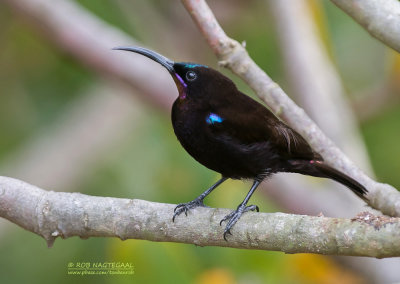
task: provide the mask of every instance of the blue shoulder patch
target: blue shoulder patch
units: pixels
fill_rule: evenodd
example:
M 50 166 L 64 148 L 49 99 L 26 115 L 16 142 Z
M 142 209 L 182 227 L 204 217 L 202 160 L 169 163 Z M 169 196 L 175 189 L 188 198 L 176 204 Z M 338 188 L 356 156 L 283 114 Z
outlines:
M 209 67 L 204 65 L 198 64 L 194 64 L 188 63 L 190 64 L 185 64 L 185 68 L 189 68 L 202 67 L 208 68 Z
M 207 117 L 206 120 L 207 124 L 210 124 L 221 123 L 224 119 L 219 116 L 218 115 L 214 113 L 210 113 Z

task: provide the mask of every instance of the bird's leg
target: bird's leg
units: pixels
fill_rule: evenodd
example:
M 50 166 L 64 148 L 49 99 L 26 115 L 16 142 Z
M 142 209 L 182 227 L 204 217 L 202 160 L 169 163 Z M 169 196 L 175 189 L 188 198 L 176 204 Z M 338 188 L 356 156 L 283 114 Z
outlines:
M 228 178 L 224 177 L 223 177 L 219 180 L 204 192 L 199 196 L 193 200 L 187 203 L 182 203 L 177 205 L 174 210 L 174 214 L 172 219 L 174 223 L 174 221 L 176 216 L 177 216 L 184 212 L 187 217 L 187 211 L 196 207 L 205 207 L 204 203 L 203 202 L 204 198 L 208 195 L 217 187 L 221 184 Z
M 259 212 L 259 210 L 258 206 L 254 205 L 252 205 L 246 206 L 249 200 L 256 189 L 259 185 L 261 181 L 257 180 L 254 180 L 254 182 L 250 190 L 246 196 L 242 203 L 240 203 L 236 210 L 232 212 L 226 216 L 220 221 L 220 225 L 225 221 L 229 220 L 225 228 L 223 236 L 226 241 L 227 241 L 226 236 L 227 234 L 231 234 L 230 230 L 239 219 L 244 212 L 257 210 L 255 211 Z

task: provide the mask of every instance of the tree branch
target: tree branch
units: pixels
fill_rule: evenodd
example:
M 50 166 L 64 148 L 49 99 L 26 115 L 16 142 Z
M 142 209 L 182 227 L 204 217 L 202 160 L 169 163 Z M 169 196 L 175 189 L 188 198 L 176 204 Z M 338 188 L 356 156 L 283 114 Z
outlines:
M 326 162 L 348 174 L 366 186 L 369 191 L 369 205 L 385 214 L 393 216 L 400 216 L 400 193 L 390 185 L 379 183 L 373 180 L 364 173 L 338 148 L 334 144 L 318 127 L 307 115 L 304 110 L 297 106 L 285 93 L 249 56 L 244 47 L 236 41 L 228 37 L 220 26 L 212 12 L 204 0 L 182 0 L 182 2 L 192 17 L 210 46 L 218 58 L 221 65 L 227 67 L 234 73 L 244 80 L 266 104 L 270 107 L 273 112 L 284 120 L 307 140 L 313 148 L 323 156 Z
M 398 52 L 400 52 L 400 2 L 395 0 L 386 0 L 382 1 L 374 0 L 330 0 L 336 5 L 350 16 L 364 28 L 374 37 Z
M 133 87 L 140 83 L 139 89 L 146 89 L 149 84 L 148 93 L 157 94 L 152 88 L 162 88 L 166 95 L 170 95 L 162 105 L 164 111 L 170 108 L 173 99 L 172 95 L 176 90 L 171 79 L 162 75 L 169 76 L 162 67 L 155 63 L 151 66 L 152 62 L 140 56 L 130 54 L 118 53 L 103 54 L 101 59 L 96 56 L 108 51 L 110 47 L 127 42 L 135 42 L 135 40 L 128 37 L 117 30 L 98 19 L 75 2 L 63 0 L 56 0 L 57 2 L 46 0 L 13 0 L 4 2 L 12 7 L 18 14 L 32 19 L 36 27 L 41 27 L 48 39 L 62 49 L 73 55 L 76 59 L 97 71 L 110 74 L 112 78 L 131 80 L 129 86 Z M 65 181 L 65 177 L 61 177 L 53 172 L 59 170 L 64 174 L 70 171 L 65 171 L 64 164 L 79 173 L 79 168 L 86 163 L 80 160 L 78 167 L 74 162 L 74 154 L 65 157 L 56 151 L 52 154 L 51 148 L 58 149 L 60 141 L 53 145 L 48 141 L 55 141 L 46 136 L 46 144 L 35 142 L 36 146 L 23 149 L 18 161 L 24 160 L 24 164 L 12 162 L 12 156 L 4 164 L 8 166 L 0 167 L 1 173 L 26 180 L 45 188 L 56 188 L 61 191 L 66 186 L 59 181 Z M 301 188 L 308 192 L 316 184 L 307 182 L 299 183 L 305 180 L 299 175 L 293 175 L 282 178 L 277 175 L 273 180 L 279 180 L 276 193 L 272 193 L 275 185 L 270 186 L 269 196 L 282 205 L 288 207 L 290 212 L 304 214 L 311 212 L 317 214 L 322 211 L 337 217 L 351 216 L 359 211 L 353 206 L 343 205 L 347 208 L 353 208 L 353 213 L 345 213 L 332 202 L 321 207 L 321 198 L 332 200 L 336 200 L 342 204 L 347 204 L 348 198 L 343 199 L 335 192 L 326 190 L 322 191 L 313 190 L 313 195 L 302 202 L 298 202 L 304 194 L 300 189 Z M 145 97 L 154 106 L 159 106 L 158 99 L 154 100 L 145 93 L 135 92 L 137 96 Z M 57 132 L 52 133 L 54 139 L 59 139 L 64 135 L 63 126 L 57 125 Z M 117 56 L 124 56 L 124 60 L 119 60 L 118 65 L 122 66 L 120 72 L 107 72 L 114 69 Z M 76 137 L 68 133 L 69 141 L 80 141 L 81 137 Z M 46 157 L 43 162 L 42 154 L 38 153 L 38 149 L 46 149 Z M 74 42 L 70 44 L 67 34 L 74 34 Z M 141 78 L 142 75 L 146 77 L 153 77 L 157 83 Z M 71 11 L 74 17 L 65 16 L 65 10 Z M 79 155 L 79 159 L 90 156 L 90 151 L 85 153 L 83 157 Z M 53 178 L 45 177 L 46 181 L 51 181 L 51 184 L 44 181 L 44 172 Z M 107 31 L 101 33 L 101 41 L 99 43 L 98 30 Z M 90 117 L 81 117 L 81 121 L 91 120 Z M 88 45 L 92 51 L 86 54 Z M 40 167 L 35 161 L 40 161 Z M 159 93 L 160 100 L 163 94 Z M 28 157 L 28 166 L 25 164 Z M 112 95 L 116 95 L 115 90 Z M 56 160 L 51 158 L 56 156 Z M 267 183 L 272 184 L 272 180 Z M 135 12 L 143 14 L 139 11 Z
M 138 44 L 135 40 L 120 30 L 113 27 L 93 15 L 88 13 L 73 1 L 59 0 L 7 0 L 4 2 L 19 13 L 23 14 L 35 24 L 39 26 L 50 39 L 57 44 L 60 49 L 72 55 L 85 65 L 102 74 L 108 75 L 126 83 L 143 94 L 142 98 L 162 110 L 170 109 L 177 91 L 170 77 L 160 65 L 149 63 L 145 57 L 115 52 L 110 49 L 118 45 L 133 45 Z M 148 78 L 157 77 L 158 84 L 148 84 Z M 118 57 L 124 60 L 116 60 Z
M 361 139 L 355 117 L 346 98 L 345 89 L 321 39 L 315 20 L 312 15 L 310 4 L 307 0 L 282 0 L 278 1 L 268 1 L 270 12 L 275 18 L 277 34 L 288 79 L 291 86 L 291 95 L 297 98 L 299 103 L 329 138 L 353 160 L 369 173 L 372 173 L 364 143 Z
M 98 53 L 89 52 L 89 50 L 85 49 L 86 52 L 79 53 L 79 48 L 85 45 L 93 47 L 97 47 L 99 49 L 107 49 L 114 45 L 106 44 L 108 45 L 101 44 L 97 44 L 94 40 L 88 45 L 86 45 L 90 42 L 83 41 L 77 48 L 72 45 L 65 44 L 63 41 L 68 41 L 68 33 L 62 33 L 64 32 L 58 33 L 57 30 L 59 29 L 63 30 L 67 26 L 71 32 L 71 28 L 75 31 L 71 33 L 73 33 L 76 39 L 73 43 L 78 44 L 77 42 L 80 42 L 81 36 L 84 36 L 81 38 L 92 38 L 87 35 L 94 35 L 97 33 L 90 32 L 80 33 L 76 33 L 75 28 L 90 27 L 89 30 L 93 30 L 97 29 L 104 30 L 103 28 L 99 28 L 98 25 L 90 25 L 86 24 L 72 25 L 68 24 L 70 21 L 74 22 L 79 23 L 79 20 L 74 20 L 70 17 L 59 17 L 57 12 L 56 14 L 50 11 L 47 13 L 43 13 L 44 5 L 46 9 L 51 6 L 58 7 L 60 11 L 64 11 L 63 10 L 64 5 L 54 5 L 54 3 L 49 2 L 43 5 L 44 2 L 37 5 L 35 5 L 35 1 L 28 1 L 32 4 L 26 5 L 23 4 L 25 0 L 20 1 L 14 0 L 16 1 L 9 1 L 10 5 L 12 2 L 15 6 L 19 6 L 20 11 L 24 10 L 27 14 L 32 13 L 42 14 L 42 16 L 37 18 L 38 21 L 43 21 L 46 28 L 55 28 L 54 32 L 52 32 L 52 36 L 59 42 L 60 46 L 65 45 L 66 50 L 70 48 L 75 51 L 70 52 L 74 55 L 93 67 L 100 69 L 104 69 L 101 71 L 106 73 L 108 69 L 113 70 L 113 68 L 107 66 L 108 62 L 112 63 L 108 59 L 106 63 L 104 60 L 104 66 L 98 64 L 102 60 L 100 57 L 92 56 L 98 54 Z M 3 203 L 3 194 L 5 197 L 5 191 L 2 187 L 1 178 L 0 183 L 0 215 L 2 216 L 4 214 L 11 218 L 16 218 L 29 228 L 32 227 L 38 226 L 38 218 L 42 218 L 42 225 L 44 219 L 48 220 L 48 218 L 39 217 L 34 214 L 25 211 L 24 208 L 18 208 L 18 211 L 22 214 L 27 213 L 28 217 L 24 222 L 22 218 L 13 217 L 13 213 L 9 211 L 11 208 Z M 58 228 L 59 227 L 63 229 L 49 230 L 50 236 L 49 240 L 50 244 L 54 240 L 57 235 L 66 237 L 70 236 L 66 230 L 64 230 L 65 224 L 60 221 L 54 228 Z M 88 197 L 80 194 L 52 193 L 54 192 L 45 193 L 37 192 L 37 193 L 43 197 L 43 200 L 39 202 L 42 204 L 46 204 L 47 200 L 44 196 L 49 196 L 53 194 L 56 194 L 56 199 L 63 194 L 71 198 L 75 196 L 79 196 Z M 50 208 L 50 211 L 54 209 L 54 204 L 48 203 L 49 207 L 43 206 L 37 206 L 37 212 L 43 212 L 43 214 L 47 214 L 47 208 Z M 120 42 L 120 40 L 115 40 L 116 36 L 113 40 L 110 40 L 114 34 L 110 33 L 106 33 L 109 34 L 105 37 L 112 42 Z M 130 68 L 126 69 L 124 68 L 129 66 L 128 62 L 121 70 L 121 75 L 123 71 L 127 73 L 125 74 L 130 74 Z M 84 225 L 86 219 L 89 221 L 93 219 L 91 215 L 89 220 L 84 216 L 80 220 L 77 216 L 75 220 L 79 220 L 82 225 L 82 219 Z M 371 220 L 379 220 L 381 219 L 374 217 L 369 216 L 371 215 L 367 215 L 363 217 L 364 221 L 367 217 Z M 49 15 L 53 15 L 53 17 L 49 17 L 56 22 L 55 23 L 48 21 L 48 17 L 44 16 L 48 14 Z M 97 197 L 93 197 L 94 199 L 87 200 L 92 203 L 98 200 Z M 20 183 L 21 186 L 32 187 L 23 183 L 13 180 L 17 183 Z M 96 230 L 93 235 L 97 235 L 96 232 L 100 232 L 105 229 L 101 228 Z M 161 93 L 160 91 L 160 100 L 164 93 L 167 94 L 170 92 L 164 91 Z M 35 215 L 37 220 L 29 219 L 29 214 L 34 217 Z M 168 103 L 161 102 L 162 107 L 167 107 Z M 186 221 L 186 220 L 190 221 L 189 218 L 184 218 L 182 215 L 182 221 Z M 277 216 L 293 216 L 291 215 L 277 214 Z M 214 228 L 217 230 L 222 230 L 218 225 Z M 148 203 L 144 202 L 142 206 L 147 206 Z M 133 203 L 137 201 L 131 201 L 125 200 L 125 202 L 131 202 Z M 34 221 L 34 225 L 30 226 L 30 222 Z M 69 213 L 64 212 L 65 216 L 69 216 Z M 118 77 L 118 71 L 113 73 Z M 5 186 L 8 187 L 12 188 L 11 184 Z M 78 16 L 82 16 L 82 13 L 78 13 Z M 278 235 L 272 235 L 272 237 L 278 237 Z M 107 54 L 104 54 L 104 55 L 107 60 Z M 129 78 L 129 75 L 125 75 L 126 78 Z M 334 220 L 344 220 L 342 219 L 331 219 Z M 144 82 L 144 81 L 137 80 L 136 81 L 140 82 Z M 258 226 L 255 222 L 253 226 Z M 267 214 L 270 216 L 274 216 L 276 215 Z M 100 38 L 104 39 L 104 35 Z M 166 218 L 171 218 L 168 215 Z M 168 214 L 170 214 L 169 209 L 168 210 Z M 213 210 L 218 212 L 220 210 Z M 223 215 L 221 212 L 221 219 Z M 62 220 L 63 215 L 60 216 Z M 98 222 L 105 222 L 102 220 Z M 46 227 L 52 229 L 50 226 Z M 182 227 L 178 229 L 183 230 Z M 155 71 L 151 68 L 152 72 Z M 40 7 L 37 9 L 34 7 Z M 101 207 L 100 210 L 104 210 Z M 304 217 L 303 215 L 298 217 Z M 323 219 L 329 219 L 328 217 Z M 193 240 L 191 243 L 195 243 Z M 138 69 L 137 65 L 135 68 Z M 168 206 L 166 205 L 160 205 L 163 206 Z M 242 217 L 245 219 L 246 216 Z M 159 85 L 164 85 L 163 83 Z M 154 100 L 157 102 L 159 100 Z M 108 28 L 105 30 L 109 30 Z M 114 72 L 110 72 L 110 74 L 112 73 Z M 130 85 L 134 85 L 133 83 Z M 99 227 L 102 225 L 98 225 Z M 119 231 L 113 230 L 117 232 Z M 54 233 L 53 235 L 50 233 Z M 85 237 L 84 235 L 81 237 Z M 196 211 L 202 211 L 198 210 Z M 76 212 L 72 211 L 70 212 Z M 126 79 L 129 80 L 131 79 Z M 34 190 L 33 193 L 34 195 Z M 188 216 L 191 217 L 193 216 Z M 118 236 L 120 235 L 115 235 Z M 88 217 L 89 218 L 89 214 Z
M 59 191 L 75 189 L 82 178 L 87 177 L 110 150 L 119 147 L 117 143 L 126 139 L 128 126 L 130 131 L 135 131 L 135 126 L 140 126 L 139 122 L 143 116 L 142 105 L 132 95 L 132 90 L 125 88 L 121 85 L 105 80 L 93 85 L 84 90 L 82 95 L 78 96 L 74 101 L 67 106 L 63 112 L 52 124 L 29 139 L 15 152 L 8 153 L 7 157 L 0 161 L 0 171 L 2 175 L 12 176 L 29 182 L 45 188 L 55 188 Z
M 58 43 L 59 47 L 74 55 L 78 59 L 94 69 L 125 81 L 131 86 L 140 89 L 147 100 L 151 100 L 152 104 L 167 109 L 172 103 L 175 90 L 173 84 L 162 69 L 140 56 L 110 53 L 109 49 L 117 43 L 121 44 L 125 43 L 134 42 L 131 38 L 85 12 L 72 2 L 60 0 L 53 1 L 43 0 L 9 0 L 5 2 L 19 12 L 34 20 L 35 24 L 43 28 L 51 40 Z M 282 112 L 282 116 L 288 123 L 305 136 L 317 151 L 321 152 L 329 163 L 351 175 L 367 186 L 370 191 L 370 200 L 374 207 L 389 215 L 398 215 L 400 211 L 399 193 L 390 186 L 377 183 L 371 180 L 356 167 L 335 147 L 331 147 L 332 143 L 321 132 L 307 116 L 303 117 L 304 113 L 302 109 L 298 108 L 268 76 L 251 61 L 246 52 L 237 42 L 228 38 L 215 20 L 211 13 L 210 19 L 204 18 L 204 22 L 209 25 L 211 41 L 217 54 L 226 54 L 227 61 L 221 62 L 231 65 L 237 73 L 244 72 L 245 81 L 254 81 L 251 85 L 261 97 L 272 103 L 268 103 L 276 113 Z M 148 79 L 151 75 L 159 80 L 157 84 L 148 84 Z M 124 56 L 124 60 L 116 61 L 113 56 Z M 96 36 L 101 29 L 101 37 Z M 67 15 L 73 14 L 74 18 Z M 304 128 L 301 123 L 305 123 Z M 232 44 L 231 48 L 228 43 Z
M 340 77 L 334 67 L 328 55 L 317 28 L 316 21 L 312 15 L 310 2 L 306 0 L 282 0 L 278 1 L 267 1 L 270 15 L 275 17 L 275 26 L 282 54 L 282 58 L 287 74 L 286 78 L 290 84 L 291 94 L 324 132 L 339 147 L 354 161 L 370 174 L 372 172 L 365 147 L 361 139 L 355 118 L 348 104 Z M 352 197 L 350 192 L 342 189 L 342 185 L 334 182 L 327 182 L 323 186 L 324 190 L 318 190 L 317 193 L 309 194 L 311 186 L 295 186 L 296 194 L 291 189 L 288 197 L 300 206 L 314 201 L 314 208 L 320 205 L 318 210 L 315 214 L 322 212 L 331 217 L 345 217 L 352 216 L 365 209 L 365 203 L 358 199 Z M 280 198 L 285 198 L 285 186 L 271 188 L 277 190 Z M 330 200 L 329 204 L 325 202 L 321 203 L 321 200 Z M 297 179 L 306 177 L 296 174 Z M 286 175 L 282 178 L 284 183 L 287 179 Z M 307 210 L 300 213 L 307 214 Z M 295 211 L 289 211 L 293 213 L 299 213 Z
M 230 212 L 226 209 L 201 208 L 191 211 L 187 217 L 179 216 L 174 224 L 171 219 L 175 205 L 128 199 L 89 196 L 78 193 L 70 193 L 46 191 L 19 180 L 0 176 L 0 217 L 5 218 L 27 230 L 42 236 L 51 247 L 57 237 L 66 238 L 76 236 L 83 238 L 96 237 L 117 237 L 121 239 L 140 239 L 154 241 L 186 243 L 201 246 L 217 246 L 250 249 L 281 251 L 287 253 L 309 253 L 362 256 L 370 256 L 379 258 L 400 256 L 400 218 L 379 217 L 366 213 L 353 219 L 345 219 L 275 213 L 246 213 L 234 228 L 228 242 L 223 239 L 223 227 L 219 226 L 219 221 Z

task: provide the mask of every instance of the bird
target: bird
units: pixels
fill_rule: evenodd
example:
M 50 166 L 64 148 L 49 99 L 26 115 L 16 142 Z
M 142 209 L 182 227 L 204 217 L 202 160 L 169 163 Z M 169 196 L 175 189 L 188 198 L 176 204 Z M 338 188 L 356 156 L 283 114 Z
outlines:
M 361 199 L 367 202 L 367 189 L 357 181 L 344 173 L 328 165 L 320 154 L 313 150 L 306 140 L 297 132 L 277 117 L 265 106 L 238 90 L 234 82 L 215 69 L 201 64 L 186 62 L 175 62 L 156 52 L 142 47 L 120 46 L 112 49 L 132 52 L 142 55 L 156 62 L 165 67 L 175 82 L 178 92 L 178 96 L 172 106 L 171 117 L 173 128 L 176 136 L 183 147 L 193 158 L 206 167 L 221 174 L 221 178 L 214 184 L 192 201 L 178 204 L 175 208 L 172 221 L 179 215 L 197 207 L 205 207 L 204 199 L 216 188 L 228 179 L 243 180 L 252 180 L 253 184 L 242 202 L 238 205 L 236 209 L 222 219 L 219 224 L 226 222 L 223 237 L 227 242 L 227 234 L 232 235 L 231 230 L 244 213 L 250 211 L 260 211 L 257 205 L 247 205 L 252 195 L 263 180 L 278 172 L 288 172 L 335 180 L 347 187 Z

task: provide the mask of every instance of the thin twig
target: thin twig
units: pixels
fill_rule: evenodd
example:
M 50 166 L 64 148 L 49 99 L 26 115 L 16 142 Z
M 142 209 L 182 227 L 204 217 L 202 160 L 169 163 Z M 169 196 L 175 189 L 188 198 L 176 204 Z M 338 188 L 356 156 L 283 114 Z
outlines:
M 287 75 L 292 93 L 307 112 L 326 134 L 354 160 L 370 173 L 371 169 L 365 147 L 360 137 L 354 117 L 345 98 L 344 91 L 340 78 L 332 63 L 320 38 L 315 21 L 312 16 L 310 5 L 306 0 L 281 0 L 279 1 L 266 1 L 271 11 L 268 11 L 275 19 L 278 38 Z M 310 186 L 302 187 L 297 185 L 295 194 L 292 189 L 286 196 L 303 204 L 313 201 L 316 206 L 320 205 L 319 210 L 332 217 L 347 217 L 363 210 L 365 203 L 352 197 L 350 192 L 342 189 L 342 185 L 332 182 L 323 184 L 324 190 L 320 190 L 315 193 L 310 194 Z M 276 188 L 282 198 L 286 195 L 284 185 L 281 189 Z M 321 200 L 330 200 L 330 202 L 321 203 Z M 286 180 L 286 176 L 283 180 L 283 184 Z
M 340 77 L 335 68 L 320 37 L 317 26 L 311 12 L 311 8 L 307 0 L 282 0 L 278 1 L 267 1 L 271 9 L 270 13 L 274 15 L 278 37 L 283 58 L 293 94 L 298 99 L 299 103 L 330 139 L 348 155 L 353 160 L 369 173 L 372 173 L 365 146 L 361 139 L 354 114 L 349 106 Z
M 161 107 L 164 111 L 170 108 L 176 90 L 166 71 L 145 58 L 131 54 L 120 54 L 109 52 L 109 48 L 117 44 L 123 44 L 135 41 L 119 31 L 96 18 L 74 2 L 59 0 L 52 1 L 44 0 L 8 0 L 4 1 L 19 13 L 26 16 L 33 21 L 36 26 L 40 26 L 51 41 L 56 43 L 61 48 L 74 56 L 81 62 L 102 73 L 108 74 L 115 78 L 128 82 L 130 86 L 143 91 L 136 94 L 149 100 L 153 105 Z M 149 84 L 149 78 L 157 77 L 157 84 Z M 98 36 L 98 30 L 101 30 L 101 37 Z M 123 57 L 124 60 L 117 60 L 119 56 Z M 223 31 L 219 30 L 222 36 L 224 35 Z M 69 11 L 67 17 L 65 11 Z M 268 86 L 274 86 L 273 82 Z M 292 185 L 288 188 L 294 189 Z M 320 204 L 319 201 L 313 204 Z
M 104 158 L 104 154 L 114 147 L 128 135 L 127 128 L 133 132 L 136 126 L 140 125 L 139 121 L 143 114 L 142 105 L 129 94 L 128 89 L 119 84 L 104 81 L 88 88 L 70 104 L 66 106 L 64 111 L 52 124 L 25 141 L 24 145 L 14 152 L 9 153 L 5 159 L 1 160 L 0 167 L 0 172 L 4 175 L 16 177 L 46 188 L 53 188 L 59 191 L 74 189 L 82 178 L 88 176 L 93 169 L 95 164 Z
M 389 185 L 376 182 L 364 173 L 329 139 L 307 115 L 304 110 L 297 106 L 285 93 L 249 56 L 244 47 L 236 41 L 227 36 L 218 23 L 212 12 L 204 0 L 181 0 L 190 14 L 223 66 L 227 67 L 246 82 L 255 92 L 271 109 L 275 113 L 306 138 L 312 147 L 323 156 L 326 162 L 348 174 L 359 181 L 367 187 L 369 191 L 369 205 L 385 214 L 392 216 L 400 216 L 400 194 L 396 189 Z
M 400 2 L 397 0 L 341 0 L 330 0 L 354 19 L 374 37 L 398 52 L 400 52 Z
M 137 45 L 136 41 L 120 30 L 113 27 L 91 14 L 87 12 L 73 1 L 57 0 L 5 0 L 6 3 L 18 12 L 24 14 L 26 19 L 31 19 L 34 24 L 40 26 L 44 35 L 50 38 L 53 42 L 57 43 L 59 48 L 72 55 L 82 63 L 99 73 L 111 76 L 128 84 L 143 94 L 140 98 L 149 101 L 163 111 L 170 108 L 177 91 L 167 72 L 163 68 L 143 57 L 110 50 L 117 45 Z M 158 84 L 148 83 L 148 81 L 157 76 Z

